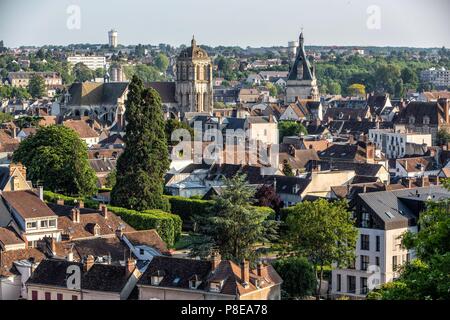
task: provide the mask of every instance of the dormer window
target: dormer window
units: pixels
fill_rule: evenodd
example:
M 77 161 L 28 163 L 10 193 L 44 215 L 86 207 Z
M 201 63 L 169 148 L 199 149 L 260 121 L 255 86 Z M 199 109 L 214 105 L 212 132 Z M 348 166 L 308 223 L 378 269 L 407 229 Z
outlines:
M 409 124 L 414 124 L 415 122 L 415 117 L 411 116 L 409 118 Z
M 194 290 L 198 288 L 202 281 L 201 281 L 197 275 L 195 275 L 189 279 L 189 288 Z
M 423 119 L 423 124 L 425 125 L 429 125 L 430 123 L 430 118 L 428 116 L 424 116 Z
M 157 271 L 151 275 L 151 285 L 158 286 L 161 282 L 163 279 L 165 274 L 164 271 L 160 270 Z
M 217 293 L 221 292 L 222 286 L 223 281 L 222 283 L 222 281 L 218 282 L 220 281 L 212 281 L 211 283 L 210 281 L 209 291 L 212 292 L 217 292 Z

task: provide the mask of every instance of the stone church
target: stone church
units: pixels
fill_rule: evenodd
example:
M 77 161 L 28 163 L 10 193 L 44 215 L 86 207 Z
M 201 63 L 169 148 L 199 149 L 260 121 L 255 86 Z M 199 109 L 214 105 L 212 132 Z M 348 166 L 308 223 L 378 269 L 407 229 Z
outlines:
M 299 46 L 295 62 L 291 65 L 288 76 L 286 87 L 285 103 L 287 104 L 295 102 L 297 100 L 312 100 L 317 101 L 320 99 L 319 92 L 315 75 L 315 68 L 308 60 L 305 53 L 303 31 L 299 38 Z
M 196 44 L 195 38 L 192 38 L 191 46 L 181 51 L 176 61 L 175 82 L 152 82 L 143 84 L 154 89 L 160 94 L 166 118 L 189 118 L 197 114 L 211 114 L 213 107 L 213 63 L 207 52 Z M 52 115 L 58 115 L 66 117 L 73 117 L 88 116 L 99 121 L 105 128 L 120 130 L 124 128 L 125 103 L 128 90 L 128 82 L 107 82 L 103 83 L 85 82 L 72 84 L 59 102 L 52 107 Z

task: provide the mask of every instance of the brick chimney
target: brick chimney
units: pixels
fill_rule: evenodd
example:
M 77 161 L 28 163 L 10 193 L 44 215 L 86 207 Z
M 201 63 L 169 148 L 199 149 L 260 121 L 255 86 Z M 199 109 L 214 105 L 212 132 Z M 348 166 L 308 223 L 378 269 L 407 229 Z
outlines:
M 267 267 L 264 263 L 260 261 L 259 263 L 258 261 L 257 268 L 257 275 L 260 277 L 266 277 L 267 275 Z
M 248 286 L 250 282 L 250 274 L 249 276 L 250 271 L 249 268 L 250 268 L 248 260 L 244 260 L 241 264 L 241 280 L 244 287 Z
M 56 255 L 56 239 L 52 237 L 50 237 L 49 240 L 50 249 L 51 249 L 53 255 Z
M 126 264 L 125 277 L 128 278 L 132 274 L 136 267 L 136 260 L 131 258 L 128 258 Z
M 375 155 L 375 147 L 373 143 L 370 142 L 366 144 L 366 159 L 367 163 L 374 163 Z
M 99 211 L 100 211 L 102 216 L 106 219 L 108 219 L 108 209 L 106 205 L 104 204 L 99 204 Z
M 214 252 L 212 255 L 211 264 L 211 268 L 213 272 L 216 270 L 219 265 L 221 261 L 221 256 L 218 252 Z
M 84 262 L 83 267 L 83 271 L 85 272 L 89 271 L 92 266 L 94 265 L 95 261 L 94 257 L 92 255 L 88 255 Z
M 80 212 L 78 208 L 73 208 L 71 211 L 71 217 L 73 222 L 76 223 L 80 223 Z

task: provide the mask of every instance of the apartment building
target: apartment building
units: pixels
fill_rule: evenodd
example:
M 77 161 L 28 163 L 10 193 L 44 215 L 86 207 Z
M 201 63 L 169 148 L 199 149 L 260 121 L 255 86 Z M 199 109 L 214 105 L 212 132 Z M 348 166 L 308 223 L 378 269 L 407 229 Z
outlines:
M 336 267 L 332 272 L 332 289 L 331 293 L 334 297 L 341 296 L 347 296 L 358 299 L 364 298 L 370 290 L 382 284 L 395 280 L 398 276 L 398 267 L 414 258 L 414 252 L 403 247 L 401 243 L 401 237 L 406 231 L 418 232 L 417 222 L 421 212 L 425 210 L 427 201 L 437 201 L 450 198 L 450 191 L 438 186 L 428 186 L 392 191 L 384 191 L 359 194 L 353 209 L 359 233 L 357 239 L 354 263 L 346 267 Z
M 368 135 L 370 141 L 376 145 L 376 148 L 381 150 L 385 154 L 386 158 L 390 159 L 397 158 L 402 158 L 409 154 L 410 145 L 414 144 L 417 145 L 421 145 L 432 146 L 432 135 L 429 133 L 417 133 L 395 132 L 394 130 L 386 129 L 370 129 Z
M 103 56 L 91 56 L 77 55 L 73 55 L 75 56 L 71 56 L 67 57 L 67 62 L 71 64 L 71 65 L 75 65 L 78 63 L 82 63 L 92 70 L 95 70 L 99 68 L 104 68 L 106 64 L 106 58 Z

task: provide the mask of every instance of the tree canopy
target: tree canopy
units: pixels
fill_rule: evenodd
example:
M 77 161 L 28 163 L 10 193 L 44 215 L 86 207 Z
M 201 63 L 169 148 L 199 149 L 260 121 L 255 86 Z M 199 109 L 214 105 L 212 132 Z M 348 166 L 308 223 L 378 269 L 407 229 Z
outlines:
M 40 128 L 37 132 L 20 143 L 19 148 L 13 153 L 13 161 L 23 163 L 27 168 L 27 177 L 34 183 L 43 185 L 45 189 L 69 195 L 81 195 L 85 196 L 92 195 L 96 190 L 96 176 L 88 161 L 87 145 L 79 138 L 76 132 L 69 128 L 59 125 L 54 125 Z
M 276 239 L 276 222 L 268 219 L 268 213 L 257 210 L 257 207 L 252 206 L 253 199 L 255 192 L 254 188 L 248 185 L 245 175 L 237 175 L 230 179 L 226 179 L 222 194 L 214 199 L 214 202 L 206 216 L 198 216 L 194 219 L 198 226 L 198 230 L 202 235 L 203 241 L 194 244 L 191 253 L 192 256 L 208 257 L 217 249 L 222 257 L 239 263 L 246 259 L 254 262 L 260 253 L 257 249 L 257 244 Z
M 133 76 L 129 89 L 126 105 L 125 118 L 127 122 L 125 139 L 125 149 L 117 161 L 116 182 L 111 193 L 111 200 L 114 205 L 136 210 L 160 209 L 168 211 L 170 203 L 163 197 L 164 175 L 170 166 L 161 100 L 159 95 L 153 88 L 145 89 L 140 78 Z
M 280 121 L 278 124 L 278 128 L 279 132 L 280 142 L 282 142 L 284 137 L 287 136 L 298 136 L 301 134 L 307 134 L 307 130 L 306 129 L 301 123 L 294 121 Z
M 317 271 L 320 282 L 317 292 L 319 295 L 323 274 L 324 266 L 336 263 L 338 266 L 350 264 L 354 257 L 357 235 L 358 231 L 354 225 L 354 221 L 345 201 L 329 202 L 323 198 L 312 202 L 308 201 L 301 202 L 291 209 L 286 219 L 286 224 L 288 228 L 287 237 L 288 250 L 306 258 L 312 263 Z
M 44 96 L 46 87 L 45 84 L 43 77 L 35 74 L 36 75 L 33 75 L 29 82 L 29 86 L 28 88 L 30 95 L 34 98 L 40 98 Z

